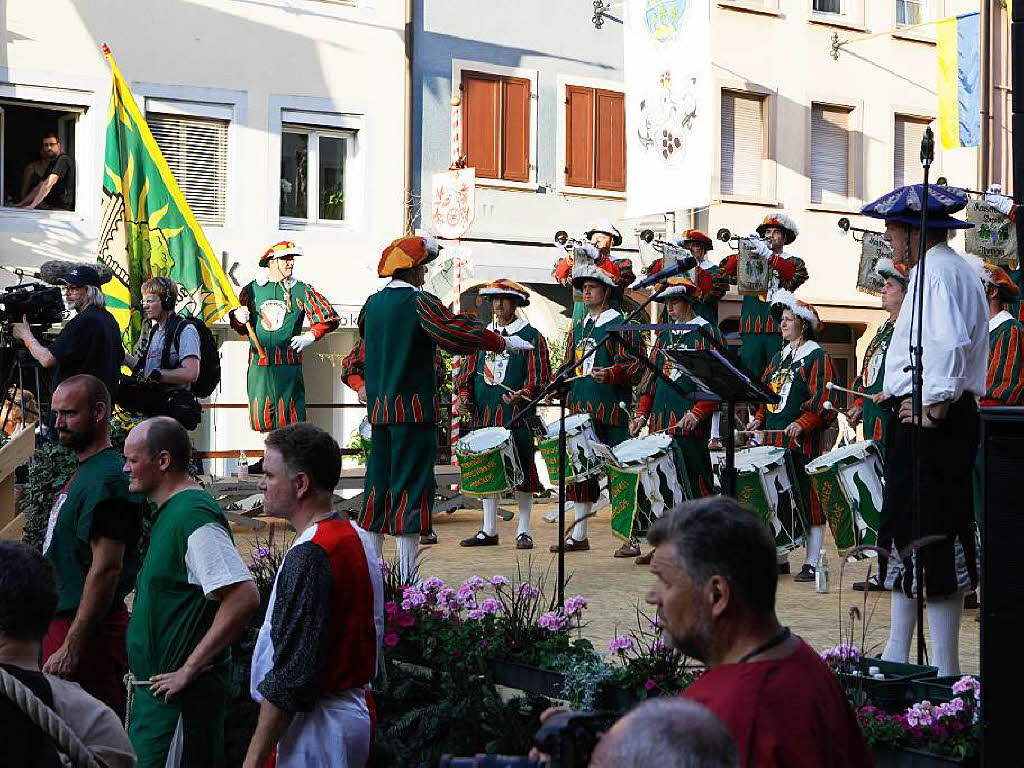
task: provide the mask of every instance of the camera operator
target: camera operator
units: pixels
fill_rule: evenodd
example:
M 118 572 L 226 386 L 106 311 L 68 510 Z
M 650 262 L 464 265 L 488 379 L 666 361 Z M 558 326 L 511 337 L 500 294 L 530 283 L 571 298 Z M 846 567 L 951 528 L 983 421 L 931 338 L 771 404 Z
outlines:
M 56 368 L 53 380 L 54 387 L 71 376 L 79 374 L 91 374 L 105 384 L 112 397 L 116 399 L 120 368 L 124 358 L 120 331 L 114 318 L 106 309 L 106 297 L 99 287 L 110 278 L 103 279 L 94 267 L 87 265 L 78 265 L 56 280 L 58 284 L 65 286 L 65 303 L 77 313 L 67 324 L 49 347 L 44 346 L 33 334 L 26 319 L 11 325 L 12 335 L 23 342 L 31 355 L 44 369 Z

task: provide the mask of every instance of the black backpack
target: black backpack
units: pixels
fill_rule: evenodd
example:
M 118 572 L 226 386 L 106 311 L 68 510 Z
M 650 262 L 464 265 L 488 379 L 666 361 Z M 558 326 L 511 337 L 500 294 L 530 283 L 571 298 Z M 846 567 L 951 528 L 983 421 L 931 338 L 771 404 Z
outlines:
M 199 397 L 208 397 L 216 388 L 221 380 L 221 361 L 215 338 L 209 328 L 201 321 L 192 317 L 175 314 L 168 319 L 168 327 L 165 332 L 163 348 L 161 356 L 161 368 L 169 368 L 172 345 L 177 345 L 186 325 L 191 325 L 196 328 L 200 343 L 200 367 L 198 379 L 191 385 L 192 392 Z

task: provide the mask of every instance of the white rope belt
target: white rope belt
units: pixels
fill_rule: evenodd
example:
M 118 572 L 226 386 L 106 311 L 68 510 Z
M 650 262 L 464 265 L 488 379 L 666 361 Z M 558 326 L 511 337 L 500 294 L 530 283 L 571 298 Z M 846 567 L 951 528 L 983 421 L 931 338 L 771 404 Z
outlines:
M 71 758 L 75 765 L 85 768 L 100 768 L 99 764 L 81 740 L 57 714 L 54 710 L 45 704 L 34 692 L 15 677 L 0 667 L 0 691 L 6 696 L 35 724 L 56 742 L 61 752 Z

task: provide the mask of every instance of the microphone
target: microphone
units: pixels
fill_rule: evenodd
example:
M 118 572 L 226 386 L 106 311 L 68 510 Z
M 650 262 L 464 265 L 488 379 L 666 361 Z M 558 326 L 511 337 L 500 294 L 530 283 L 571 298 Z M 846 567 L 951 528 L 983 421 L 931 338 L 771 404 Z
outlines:
M 676 276 L 684 272 L 697 266 L 698 262 L 695 256 L 690 255 L 678 260 L 674 266 L 662 270 L 641 280 L 632 286 L 632 289 L 637 290 L 648 287 L 671 277 Z
M 40 280 L 52 285 L 59 285 L 61 280 L 67 276 L 75 267 L 86 266 L 91 267 L 96 270 L 102 283 L 108 282 L 112 275 L 111 271 L 106 265 L 96 262 L 79 262 L 57 259 L 44 261 L 36 272 Z

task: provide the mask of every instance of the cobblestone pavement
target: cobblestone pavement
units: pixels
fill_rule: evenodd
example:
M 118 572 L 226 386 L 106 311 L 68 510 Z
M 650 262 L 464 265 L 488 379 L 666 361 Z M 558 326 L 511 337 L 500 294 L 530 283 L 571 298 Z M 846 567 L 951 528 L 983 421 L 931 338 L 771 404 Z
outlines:
M 473 575 L 489 576 L 500 573 L 513 579 L 518 567 L 540 573 L 550 568 L 548 582 L 553 589 L 556 570 L 555 557 L 547 549 L 556 542 L 556 525 L 543 521 L 543 513 L 557 506 L 549 502 L 534 506 L 532 529 L 536 547 L 530 551 L 515 550 L 516 520 L 499 521 L 499 546 L 463 549 L 457 541 L 473 535 L 481 525 L 481 511 L 460 509 L 454 514 L 440 514 L 434 522 L 439 544 L 423 548 L 420 574 L 424 578 L 434 574 L 449 582 L 459 582 Z M 611 537 L 607 506 L 589 524 L 590 552 L 566 554 L 567 596 L 582 594 L 589 600 L 584 634 L 593 641 L 596 649 L 605 650 L 609 639 L 635 625 L 635 605 L 642 600 L 652 577 L 647 567 L 636 566 L 631 559 L 615 559 L 611 555 L 621 542 Z M 830 593 L 816 594 L 813 584 L 794 583 L 791 576 L 780 576 L 776 607 L 781 621 L 818 650 L 841 642 L 840 618 L 846 633 L 849 606 L 857 605 L 868 617 L 865 646 L 869 653 L 880 654 L 888 635 L 890 616 L 889 593 L 869 593 L 865 607 L 863 593 L 852 591 L 852 582 L 864 579 L 868 561 L 846 565 L 840 590 L 839 560 L 830 536 L 825 536 L 833 575 Z M 975 620 L 978 611 L 965 611 L 960 636 L 962 669 L 966 673 L 977 673 L 979 665 L 980 624 Z M 248 557 L 253 537 L 236 529 L 235 534 L 242 554 Z M 803 549 L 790 555 L 793 574 L 802 566 Z M 394 557 L 394 540 L 387 538 L 385 556 Z M 861 623 L 857 623 L 855 642 L 860 645 Z M 279 523 L 276 528 L 282 531 L 287 523 Z

